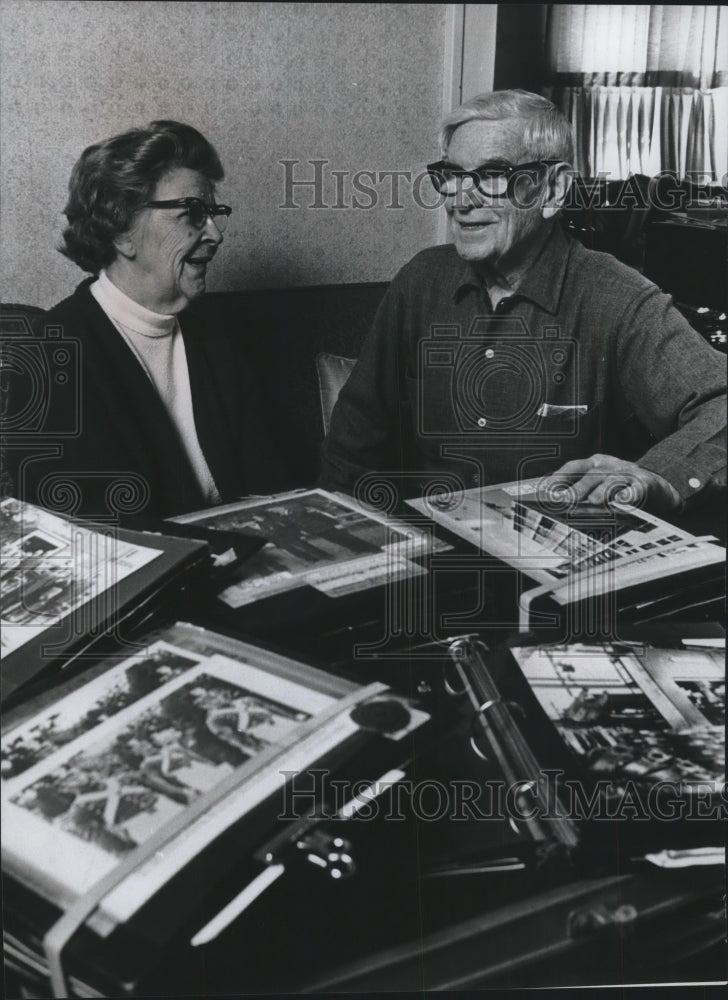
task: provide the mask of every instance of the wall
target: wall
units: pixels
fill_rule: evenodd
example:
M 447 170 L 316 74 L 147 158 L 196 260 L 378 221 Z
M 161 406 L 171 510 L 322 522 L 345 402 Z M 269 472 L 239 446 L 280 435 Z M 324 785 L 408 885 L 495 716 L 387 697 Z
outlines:
M 49 306 L 73 289 L 83 274 L 55 250 L 62 229 L 66 187 L 73 163 L 86 145 L 157 117 L 178 118 L 199 127 L 217 148 L 228 174 L 217 195 L 236 209 L 208 282 L 210 290 L 386 280 L 419 248 L 437 242 L 439 212 L 417 207 L 406 182 L 401 184 L 400 208 L 393 208 L 393 179 L 364 180 L 376 194 L 358 197 L 361 204 L 377 201 L 373 208 L 285 208 L 283 159 L 300 160 L 293 177 L 312 178 L 311 159 L 325 159 L 323 202 L 332 207 L 338 199 L 332 171 L 409 170 L 415 174 L 437 153 L 436 134 L 443 107 L 446 44 L 456 4 L 237 3 L 4 0 L 0 13 L 2 106 L 0 126 L 2 300 Z M 293 200 L 306 207 L 314 200 L 311 189 L 293 189 Z M 344 177 L 340 205 L 351 206 L 350 177 Z

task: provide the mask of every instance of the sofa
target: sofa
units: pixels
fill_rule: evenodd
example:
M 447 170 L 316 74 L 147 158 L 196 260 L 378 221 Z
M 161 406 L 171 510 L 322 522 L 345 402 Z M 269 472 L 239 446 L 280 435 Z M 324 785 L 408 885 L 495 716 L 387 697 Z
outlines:
M 290 488 L 310 486 L 316 481 L 319 465 L 319 450 L 324 434 L 319 371 L 323 375 L 325 387 L 328 372 L 332 373 L 336 384 L 329 388 L 327 413 L 336 394 L 336 387 L 347 372 L 336 359 L 357 357 L 379 304 L 387 287 L 387 283 L 370 283 L 253 291 L 210 293 L 192 308 L 203 309 L 209 324 L 238 332 L 244 352 L 255 365 L 262 383 L 275 400 L 284 442 L 284 459 Z M 30 336 L 33 329 L 38 333 L 42 328 L 42 309 L 26 304 L 2 304 L 0 308 L 0 331 L 4 338 Z M 2 496 L 12 492 L 12 485 L 5 480 L 2 484 Z M 333 356 L 332 369 L 322 363 L 321 355 Z

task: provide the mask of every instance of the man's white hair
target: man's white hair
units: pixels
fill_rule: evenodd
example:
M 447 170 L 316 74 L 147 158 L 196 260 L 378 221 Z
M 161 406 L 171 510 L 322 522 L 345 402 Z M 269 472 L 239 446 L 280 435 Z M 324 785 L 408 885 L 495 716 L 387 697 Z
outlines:
M 524 154 L 531 160 L 550 159 L 559 160 L 573 164 L 573 147 L 572 130 L 568 121 L 553 103 L 540 95 L 521 90 L 501 90 L 477 95 L 452 111 L 444 118 L 439 135 L 441 155 L 445 155 L 455 130 L 464 123 L 475 120 L 497 121 L 502 120 L 520 121 L 523 126 Z

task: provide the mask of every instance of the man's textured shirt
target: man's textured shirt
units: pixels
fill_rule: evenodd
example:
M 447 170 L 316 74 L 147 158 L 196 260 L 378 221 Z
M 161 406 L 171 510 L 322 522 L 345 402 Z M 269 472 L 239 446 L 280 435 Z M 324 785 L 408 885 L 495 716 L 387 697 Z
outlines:
M 350 490 L 366 472 L 403 473 L 400 485 L 407 495 L 417 494 L 440 473 L 455 475 L 465 488 L 550 473 L 569 460 L 603 452 L 628 458 L 666 478 L 686 502 L 725 485 L 725 360 L 693 330 L 664 293 L 637 272 L 606 254 L 590 252 L 556 226 L 516 292 L 492 309 L 485 285 L 474 267 L 460 258 L 451 244 L 423 250 L 400 271 L 388 289 L 358 363 L 340 395 L 323 450 L 322 482 L 330 488 Z

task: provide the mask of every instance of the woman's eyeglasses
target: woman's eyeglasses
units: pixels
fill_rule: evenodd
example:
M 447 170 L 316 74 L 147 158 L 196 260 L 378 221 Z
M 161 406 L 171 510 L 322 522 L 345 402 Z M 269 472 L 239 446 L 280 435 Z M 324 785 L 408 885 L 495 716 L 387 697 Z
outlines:
M 200 199 L 195 197 L 187 197 L 179 199 L 146 202 L 142 207 L 165 209 L 186 209 L 189 222 L 195 228 L 202 231 L 209 217 L 221 233 L 225 230 L 232 208 L 226 205 L 208 205 Z
M 468 178 L 473 186 L 488 196 L 501 197 L 508 193 L 511 179 L 520 173 L 529 172 L 534 175 L 532 179 L 536 180 L 536 173 L 542 168 L 560 162 L 556 160 L 542 160 L 513 165 L 498 161 L 490 161 L 472 170 L 466 170 L 448 163 L 444 159 L 434 163 L 428 164 L 426 168 L 435 189 L 441 194 L 452 180 L 461 181 Z

